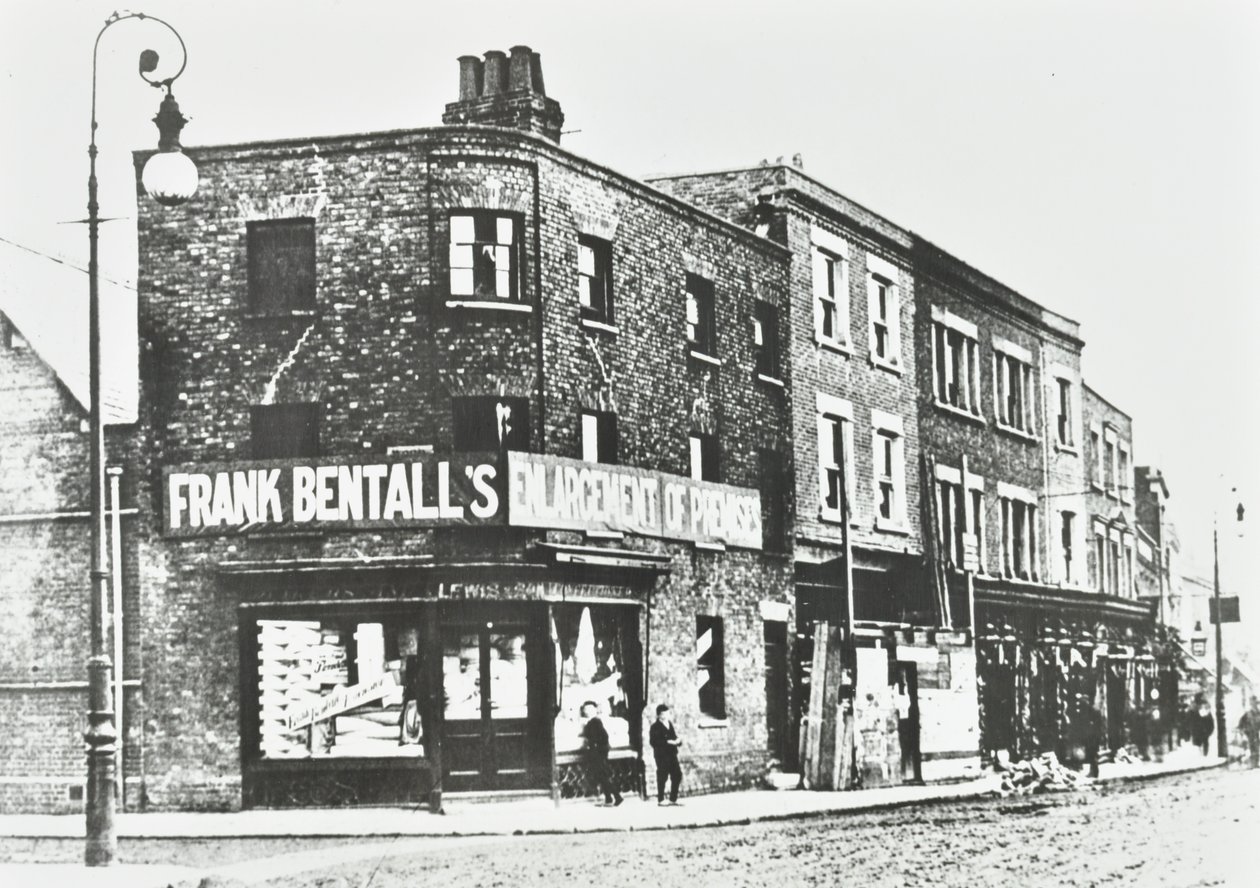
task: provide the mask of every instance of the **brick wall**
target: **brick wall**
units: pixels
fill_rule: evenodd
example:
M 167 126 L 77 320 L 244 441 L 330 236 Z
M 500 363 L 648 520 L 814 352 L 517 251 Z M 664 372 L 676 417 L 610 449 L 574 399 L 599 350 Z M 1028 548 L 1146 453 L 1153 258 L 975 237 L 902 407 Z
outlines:
M 922 555 L 920 441 L 917 404 L 915 334 L 915 280 L 911 270 L 910 234 L 793 168 L 779 165 L 653 180 L 652 184 L 747 227 L 764 226 L 767 236 L 785 245 L 792 255 L 788 316 L 795 503 L 794 528 L 799 553 L 806 559 L 835 559 L 845 539 L 839 520 L 824 516 L 819 471 L 818 395 L 850 401 L 853 410 L 852 537 L 855 566 L 885 569 L 888 554 Z M 850 348 L 841 351 L 818 343 L 815 330 L 812 232 L 817 228 L 843 240 L 848 249 L 849 315 L 845 323 Z M 934 621 L 926 578 L 917 571 L 909 572 L 895 589 L 865 588 L 863 574 L 856 578 L 858 619 Z M 877 443 L 873 437 L 873 415 L 888 414 L 901 420 L 903 477 L 897 479 L 904 506 L 904 523 L 894 530 L 878 521 Z M 871 262 L 881 262 L 880 273 L 893 272 L 897 289 L 901 352 L 896 369 L 875 364 L 867 286 Z
M 921 446 L 941 465 L 959 469 L 965 455 L 969 474 L 984 476 L 984 572 L 1001 575 L 1002 522 L 997 483 L 1004 483 L 1033 491 L 1038 509 L 1037 551 L 1040 581 L 1047 582 L 1052 575 L 1048 539 L 1051 532 L 1046 521 L 1049 464 L 1064 475 L 1055 482 L 1065 488 L 1074 484 L 1075 460 L 1069 469 L 1048 461 L 1044 368 L 1053 362 L 1079 367 L 1079 340 L 1072 341 L 1073 324 L 1063 319 L 1052 322 L 1065 328 L 1060 331 L 1044 321 L 1045 309 L 1028 309 L 1023 298 L 924 242 L 916 247 L 918 262 L 916 349 L 919 356 L 918 377 Z M 968 417 L 936 404 L 933 375 L 932 308 L 943 309 L 977 327 L 980 416 Z M 999 426 L 994 393 L 995 343 L 998 339 L 1029 351 L 1034 375 L 1032 391 L 1037 392 L 1034 433 L 1020 433 Z
M 0 622 L 5 626 L 6 642 L 0 646 L 0 716 L 9 727 L 0 738 L 0 810 L 79 811 L 82 799 L 70 797 L 70 789 L 82 786 L 86 773 L 83 732 L 86 727 L 86 664 L 89 653 L 89 465 L 86 414 L 34 349 L 0 347 L 0 491 Z M 125 516 L 122 547 L 126 678 L 138 677 L 139 652 L 134 585 L 136 548 Z M 107 453 L 128 468 L 128 429 L 107 429 Z M 127 775 L 138 780 L 143 769 L 138 738 L 130 736 L 126 764 Z M 131 477 L 124 472 L 123 506 L 131 500 Z M 139 702 L 139 690 L 131 690 L 128 701 Z
M 238 590 L 216 578 L 221 561 L 420 554 L 446 559 L 519 560 L 528 541 L 547 534 L 495 528 L 333 533 L 286 539 L 238 538 L 164 540 L 153 530 L 162 506 L 156 491 L 162 465 L 250 458 L 249 411 L 273 387 L 277 400 L 317 400 L 322 407 L 321 450 L 329 455 L 383 455 L 388 446 L 427 444 L 450 452 L 452 395 L 506 393 L 530 399 L 531 449 L 576 458 L 581 407 L 613 408 L 618 415 L 620 463 L 685 476 L 690 431 L 716 429 L 722 444 L 722 481 L 758 488 L 758 447 L 787 452 L 787 391 L 755 384 L 751 330 L 754 299 L 785 305 L 788 264 L 783 249 L 528 135 L 453 128 L 407 133 L 195 151 L 201 177 L 198 198 L 184 209 L 140 211 L 140 271 L 145 484 L 141 573 L 144 584 L 146 800 L 152 808 L 239 806 Z M 694 706 L 695 616 L 720 613 L 726 622 L 728 726 L 693 731 L 687 755 L 694 789 L 750 781 L 764 768 L 766 741 L 758 600 L 787 600 L 785 558 L 748 552 L 701 553 L 688 546 L 629 540 L 622 544 L 669 552 L 673 574 L 655 592 L 653 686 L 675 697 L 683 725 Z M 522 293 L 530 312 L 477 311 L 446 306 L 448 214 L 464 207 L 516 213 L 523 224 Z M 246 221 L 295 215 L 316 218 L 317 289 L 315 312 L 278 318 L 255 318 L 247 308 Z M 578 320 L 576 238 L 593 230 L 612 241 L 616 332 L 592 330 Z M 689 271 L 714 281 L 719 367 L 687 356 L 683 286 Z M 552 533 L 552 539 L 585 542 L 579 535 Z M 686 664 L 675 676 L 671 656 Z

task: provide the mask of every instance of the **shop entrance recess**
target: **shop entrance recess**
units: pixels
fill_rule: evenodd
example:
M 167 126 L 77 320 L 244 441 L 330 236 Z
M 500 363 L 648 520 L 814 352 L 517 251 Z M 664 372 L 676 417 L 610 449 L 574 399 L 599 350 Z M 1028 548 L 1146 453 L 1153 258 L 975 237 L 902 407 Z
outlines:
M 530 627 L 524 620 L 484 620 L 443 623 L 442 629 L 444 789 L 450 791 L 526 789 L 537 783 L 530 701 L 531 659 L 529 655 Z

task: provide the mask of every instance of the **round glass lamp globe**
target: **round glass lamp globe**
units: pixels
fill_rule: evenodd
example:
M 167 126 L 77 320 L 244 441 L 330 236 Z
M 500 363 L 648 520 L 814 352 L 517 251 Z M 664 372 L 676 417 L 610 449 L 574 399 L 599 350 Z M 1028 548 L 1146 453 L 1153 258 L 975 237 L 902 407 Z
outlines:
M 166 206 L 174 206 L 184 203 L 195 194 L 199 181 L 199 175 L 195 164 L 182 151 L 168 151 L 154 153 L 145 164 L 142 173 L 142 183 L 146 193 L 159 203 Z

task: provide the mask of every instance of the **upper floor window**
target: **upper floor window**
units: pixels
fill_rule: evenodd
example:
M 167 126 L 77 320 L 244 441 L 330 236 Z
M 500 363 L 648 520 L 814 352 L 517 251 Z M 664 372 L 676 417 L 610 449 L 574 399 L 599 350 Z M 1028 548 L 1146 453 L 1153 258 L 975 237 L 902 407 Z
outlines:
M 824 520 L 843 521 L 846 513 L 852 517 L 853 465 L 852 408 L 848 402 L 818 393 L 817 398 L 818 414 L 817 427 L 820 498 L 820 515 Z
M 1091 486 L 1097 489 L 1101 490 L 1103 486 L 1103 461 L 1102 436 L 1099 428 L 1090 428 L 1090 451 L 1087 455 L 1088 468 Z
M 1002 567 L 1006 576 L 1035 581 L 1038 577 L 1037 526 L 1037 512 L 1035 496 L 1030 491 L 1014 490 L 1003 491 L 1004 485 L 999 485 L 1003 540 L 1002 551 Z
M 693 432 L 689 437 L 689 458 L 690 464 L 689 475 L 694 480 L 717 482 L 721 480 L 719 460 L 720 454 L 717 435 L 707 433 Z
M 616 414 L 603 411 L 583 411 L 580 416 L 581 426 L 581 457 L 584 461 L 611 464 L 618 462 L 618 443 Z
M 768 552 L 784 552 L 786 544 L 786 507 L 787 481 L 783 455 L 776 450 L 764 448 L 758 451 L 760 491 L 762 509 L 763 549 Z
M 687 335 L 687 340 L 693 351 L 706 356 L 716 356 L 716 323 L 714 291 L 712 282 L 696 275 L 687 274 L 685 294 Z
M 1060 548 L 1062 559 L 1062 567 L 1061 579 L 1066 583 L 1072 583 L 1076 580 L 1073 571 L 1075 528 L 1075 513 L 1068 511 L 1060 511 Z
M 612 281 L 612 251 L 610 242 L 593 236 L 581 235 L 578 242 L 578 291 L 581 315 L 585 319 L 609 324 L 613 324 Z
M 512 216 L 485 211 L 455 213 L 450 216 L 449 269 L 449 294 L 452 298 L 520 301 L 518 258 L 520 238 L 518 221 Z
M 301 310 L 312 310 L 315 306 L 316 256 L 315 245 L 315 222 L 311 217 L 252 221 L 247 223 L 247 252 L 249 311 L 259 314 L 275 314 Z
M 1029 434 L 1035 433 L 1034 386 L 1030 352 L 1014 344 L 994 341 L 994 377 L 995 411 L 1000 425 Z
M 1116 446 L 1109 433 L 1104 436 L 1102 471 L 1103 469 L 1103 485 L 1106 492 L 1109 496 L 1116 496 Z
M 771 379 L 777 379 L 779 375 L 779 312 L 775 305 L 759 300 L 754 303 L 753 326 L 753 338 L 755 367 L 757 375 Z
M 481 452 L 507 450 L 529 452 L 529 403 L 527 398 L 486 396 L 461 396 L 452 399 L 453 419 L 453 447 L 458 452 Z
M 977 326 L 933 306 L 933 340 L 934 392 L 937 403 L 980 416 L 978 337 Z
M 1117 448 L 1117 485 L 1119 499 L 1126 504 L 1132 501 L 1132 489 L 1133 483 L 1130 468 L 1130 460 L 1128 448 L 1124 442 L 1119 442 Z
M 841 239 L 816 227 L 813 233 L 814 246 L 811 254 L 814 301 L 815 338 L 818 343 L 844 349 L 849 348 L 849 281 L 847 244 Z
M 936 505 L 938 520 L 938 539 L 946 564 L 956 569 L 982 571 L 984 564 L 984 534 L 983 477 L 969 474 L 965 480 L 960 470 L 937 463 L 936 468 Z
M 1063 446 L 1069 447 L 1074 445 L 1072 384 L 1069 379 L 1061 378 L 1056 378 L 1057 400 L 1056 425 L 1056 434 L 1058 443 Z
M 897 280 L 897 268 L 877 255 L 867 253 L 867 280 L 868 314 L 870 321 L 870 358 L 875 365 L 893 369 L 897 368 L 901 361 L 900 296 Z
M 904 530 L 906 525 L 904 446 L 900 417 L 885 414 L 877 410 L 872 410 L 872 441 L 876 514 L 876 528 L 883 530 Z
M 253 455 L 255 459 L 313 458 L 320 455 L 319 434 L 320 404 L 309 402 L 257 405 L 251 407 L 251 440 Z

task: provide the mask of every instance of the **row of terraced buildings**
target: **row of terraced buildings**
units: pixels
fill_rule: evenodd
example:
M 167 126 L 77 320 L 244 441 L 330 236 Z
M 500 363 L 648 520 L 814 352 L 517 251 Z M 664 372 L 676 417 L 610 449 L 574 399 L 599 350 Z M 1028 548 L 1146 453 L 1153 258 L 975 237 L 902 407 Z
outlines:
M 137 415 L 110 427 L 116 639 L 122 800 L 129 810 L 403 803 L 443 792 L 584 794 L 580 705 L 593 700 L 603 708 L 616 778 L 632 789 L 642 780 L 646 730 L 656 703 L 671 703 L 684 738 L 685 784 L 695 791 L 754 785 L 770 771 L 799 768 L 818 623 L 840 628 L 848 652 L 842 697 L 854 724 L 856 786 L 948 777 L 1006 756 L 1079 753 L 1088 709 L 1104 713 L 1112 746 L 1129 742 L 1132 720 L 1164 687 L 1153 608 L 1138 592 L 1132 422 L 1082 382 L 1080 327 L 811 177 L 795 163 L 637 181 L 560 148 L 562 109 L 544 90 L 537 53 L 521 47 L 460 59 L 460 94 L 435 128 L 192 149 L 202 187 L 186 207 L 162 209 L 142 200 L 139 221 L 139 395 Z M 84 405 L 7 319 L 0 377 L 8 409 L 0 475 L 0 544 L 9 565 L 1 582 L 11 640 L 0 657 L 0 709 L 17 729 L 1 738 L 0 809 L 69 811 L 81 804 L 87 573 Z

